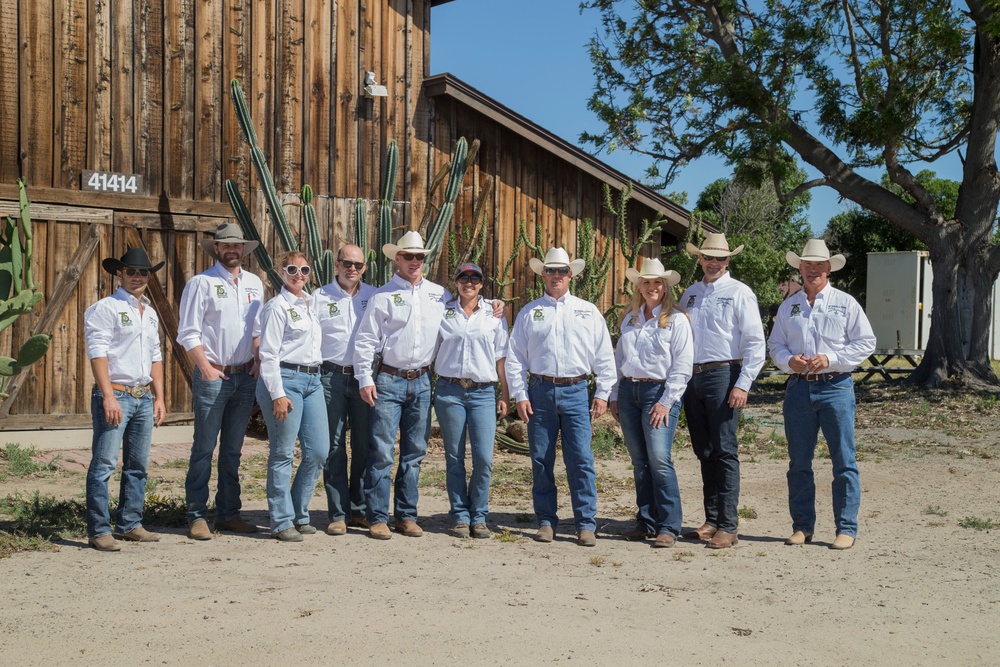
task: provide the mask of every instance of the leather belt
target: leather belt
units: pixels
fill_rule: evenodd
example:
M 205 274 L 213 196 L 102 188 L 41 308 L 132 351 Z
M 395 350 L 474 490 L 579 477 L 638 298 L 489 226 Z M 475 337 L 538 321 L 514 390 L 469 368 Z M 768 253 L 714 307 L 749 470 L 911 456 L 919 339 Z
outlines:
M 727 360 L 725 361 L 709 362 L 701 364 L 693 364 L 693 373 L 697 374 L 714 370 L 726 366 L 737 365 L 741 364 L 740 360 Z
M 479 382 L 468 379 L 460 378 L 455 378 L 443 376 L 439 376 L 438 379 L 447 382 L 456 384 L 465 389 L 488 387 L 494 387 L 496 382 Z
M 327 372 L 332 373 L 336 373 L 348 375 L 354 375 L 354 371 L 353 366 L 344 366 L 324 361 L 322 364 L 322 369 Z
M 382 372 L 409 380 L 415 379 L 423 375 L 429 371 L 429 366 L 422 367 L 417 369 L 404 370 L 389 366 L 385 364 L 381 364 L 379 370 Z
M 321 366 L 318 365 L 312 366 L 301 365 L 284 362 L 279 362 L 279 367 L 281 368 L 314 375 L 319 373 Z
M 130 387 L 120 384 L 114 383 L 110 383 L 113 390 L 124 392 L 135 398 L 141 398 L 148 393 L 151 393 L 151 385 L 149 384 Z
M 250 361 L 243 364 L 226 366 L 210 363 L 211 367 L 227 375 L 232 374 L 237 374 L 247 372 L 252 368 L 254 362 Z
M 634 383 L 649 383 L 662 384 L 666 382 L 666 380 L 655 379 L 647 378 L 639 378 L 628 377 L 624 378 L 627 379 Z
M 823 381 L 827 381 L 846 375 L 851 375 L 847 372 L 833 372 L 831 373 L 801 374 L 797 373 L 791 374 L 795 377 L 810 382 Z
M 573 377 L 568 377 L 562 378 L 531 373 L 530 375 L 543 381 L 562 386 L 570 385 L 587 379 L 588 375 L 581 375 Z

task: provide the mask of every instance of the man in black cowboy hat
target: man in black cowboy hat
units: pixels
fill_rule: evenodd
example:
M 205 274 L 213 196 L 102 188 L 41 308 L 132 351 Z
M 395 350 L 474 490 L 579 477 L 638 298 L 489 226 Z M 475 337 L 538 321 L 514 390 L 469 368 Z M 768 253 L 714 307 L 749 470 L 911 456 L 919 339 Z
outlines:
M 214 238 L 200 241 L 202 248 L 216 259 L 213 267 L 189 280 L 180 299 L 178 341 L 185 349 L 193 365 L 192 390 L 194 433 L 188 472 L 185 484 L 189 526 L 188 537 L 197 540 L 211 540 L 211 533 L 207 525 L 209 488 L 213 452 L 219 443 L 215 528 L 243 533 L 255 533 L 258 527 L 242 519 L 238 471 L 246 428 L 253 409 L 257 370 L 254 363 L 254 352 L 258 339 L 253 336 L 253 327 L 262 304 L 263 286 L 258 276 L 242 269 L 241 260 L 258 246 L 258 242 L 245 240 L 240 225 L 229 223 L 217 227 Z
M 159 319 L 145 295 L 150 273 L 160 269 L 164 262 L 151 266 L 146 252 L 140 248 L 130 248 L 120 259 L 106 258 L 102 266 L 121 281 L 116 293 L 90 306 L 84 313 L 85 340 L 96 383 L 92 395 L 93 434 L 92 457 L 86 480 L 86 520 L 89 545 L 100 551 L 120 551 L 115 538 L 141 542 L 156 542 L 160 537 L 143 528 L 142 519 L 152 428 L 160 424 L 165 416 L 163 393 L 163 368 L 158 331 Z M 113 534 L 109 511 L 108 482 L 115 470 L 120 448 L 125 444 L 119 498 Z

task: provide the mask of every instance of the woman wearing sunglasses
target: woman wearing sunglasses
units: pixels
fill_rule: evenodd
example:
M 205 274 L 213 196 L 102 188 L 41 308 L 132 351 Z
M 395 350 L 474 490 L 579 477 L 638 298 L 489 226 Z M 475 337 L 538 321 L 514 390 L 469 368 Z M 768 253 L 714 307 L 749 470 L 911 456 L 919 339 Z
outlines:
M 672 547 L 680 533 L 682 516 L 679 488 L 672 460 L 672 444 L 681 408 L 680 402 L 693 371 L 693 349 L 691 327 L 687 317 L 675 304 L 670 288 L 680 282 L 678 272 L 665 269 L 658 259 L 643 259 L 639 270 L 630 267 L 625 273 L 636 287 L 630 310 L 624 313 L 616 354 L 619 380 L 611 394 L 610 411 L 620 423 L 633 466 L 638 510 L 636 527 L 623 533 L 624 539 L 639 541 L 654 537 L 653 547 Z
M 458 298 L 447 303 L 439 334 L 435 370 L 438 375 L 434 403 L 444 442 L 446 462 L 446 484 L 450 504 L 451 534 L 459 538 L 489 538 L 491 534 L 486 524 L 497 416 L 506 414 L 510 401 L 504 368 L 508 336 L 506 319 L 494 316 L 492 303 L 480 296 L 484 278 L 483 271 L 474 263 L 460 265 L 456 272 L 455 286 Z M 467 483 L 465 462 L 467 433 L 473 459 L 471 478 Z M 500 381 L 500 401 L 496 396 L 496 382 Z
M 267 427 L 270 449 L 268 461 L 267 496 L 272 537 L 285 542 L 301 542 L 303 534 L 313 534 L 317 530 L 309 524 L 308 506 L 329 451 L 329 436 L 326 404 L 320 378 L 322 333 L 310 296 L 304 291 L 311 271 L 302 252 L 295 251 L 284 254 L 280 262 L 284 284 L 280 293 L 270 300 L 261 311 L 259 356 L 260 372 L 256 393 Z M 289 488 L 296 437 L 301 445 L 301 463 Z

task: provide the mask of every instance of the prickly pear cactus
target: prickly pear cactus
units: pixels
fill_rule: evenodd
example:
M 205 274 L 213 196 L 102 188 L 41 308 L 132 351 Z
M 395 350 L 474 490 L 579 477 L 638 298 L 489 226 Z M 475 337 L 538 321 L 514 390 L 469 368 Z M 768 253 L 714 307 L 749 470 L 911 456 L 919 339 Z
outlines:
M 8 216 L 0 227 L 0 332 L 10 326 L 22 315 L 29 313 L 44 297 L 33 275 L 33 235 L 27 196 L 23 181 L 19 180 L 19 215 L 18 219 Z M 45 355 L 51 344 L 51 337 L 45 334 L 34 334 L 22 345 L 16 356 L 0 355 L 0 399 L 7 397 L 5 390 L 10 379 Z

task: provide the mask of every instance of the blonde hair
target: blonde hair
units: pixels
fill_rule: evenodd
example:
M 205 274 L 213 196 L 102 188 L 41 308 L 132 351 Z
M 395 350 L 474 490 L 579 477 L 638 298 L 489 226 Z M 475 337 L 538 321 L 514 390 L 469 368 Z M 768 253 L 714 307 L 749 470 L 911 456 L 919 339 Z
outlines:
M 299 258 L 306 260 L 306 256 L 303 251 L 294 250 L 292 251 L 287 251 L 280 256 L 277 264 L 279 268 L 284 269 L 284 267 L 290 264 L 293 259 Z
M 658 317 L 658 328 L 666 328 L 670 317 L 675 310 L 688 316 L 686 312 L 675 300 L 672 287 L 667 286 L 666 281 L 661 278 L 653 278 L 660 281 L 664 288 L 661 303 L 661 312 Z M 636 289 L 631 300 L 630 309 L 631 314 L 637 319 L 645 303 L 644 298 L 638 288 L 641 280 L 635 285 Z

